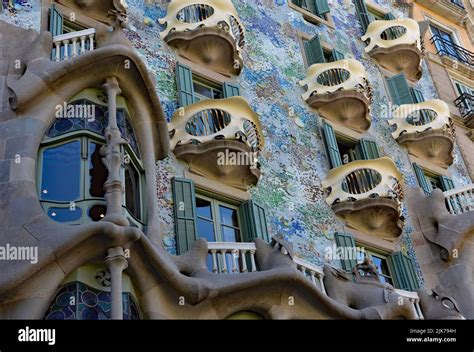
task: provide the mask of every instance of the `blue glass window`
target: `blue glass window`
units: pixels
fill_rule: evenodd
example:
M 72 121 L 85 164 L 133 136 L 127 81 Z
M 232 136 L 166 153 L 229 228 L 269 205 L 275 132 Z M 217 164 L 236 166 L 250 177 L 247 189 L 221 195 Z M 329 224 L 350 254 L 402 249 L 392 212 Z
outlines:
M 76 221 L 80 219 L 82 215 L 82 211 L 80 207 L 76 207 L 72 208 L 50 208 L 48 211 L 48 216 L 52 219 L 58 222 L 69 222 Z
M 109 320 L 111 315 L 111 296 L 110 292 L 102 291 L 89 286 L 80 282 L 72 282 L 60 288 L 47 311 L 45 315 L 45 320 Z M 140 320 L 138 307 L 135 301 L 130 293 L 123 292 L 123 320 Z
M 81 194 L 80 179 L 81 181 L 81 144 L 79 140 L 74 141 L 61 145 L 45 149 L 43 152 L 42 173 L 41 200 L 60 201 L 73 201 L 78 199 Z

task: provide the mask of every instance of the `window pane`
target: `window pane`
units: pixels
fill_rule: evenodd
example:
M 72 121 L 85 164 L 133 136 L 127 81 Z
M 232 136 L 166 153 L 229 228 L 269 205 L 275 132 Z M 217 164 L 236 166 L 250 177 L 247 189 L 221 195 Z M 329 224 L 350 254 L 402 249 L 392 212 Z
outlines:
M 102 205 L 95 205 L 91 207 L 88 212 L 89 217 L 95 222 L 97 222 L 101 220 L 105 217 L 106 213 L 106 207 Z
M 201 98 L 202 96 L 201 100 L 206 99 L 212 99 L 214 98 L 213 93 L 211 88 L 207 87 L 196 82 L 194 82 L 194 88 L 195 94 L 200 96 Z
M 383 258 L 375 256 L 377 255 L 372 255 L 371 258 L 376 267 L 378 272 L 383 275 L 389 276 L 390 274 L 388 268 L 387 261 Z
M 223 240 L 225 242 L 240 242 L 240 231 L 224 226 L 222 226 L 222 230 Z
M 238 219 L 237 210 L 229 208 L 223 206 L 219 206 L 219 210 L 220 214 L 221 224 L 228 225 L 235 227 L 239 227 Z
M 96 197 L 104 197 L 105 193 L 103 186 L 106 180 L 107 180 L 108 172 L 105 166 L 102 161 L 102 157 L 100 153 L 101 144 L 90 142 L 89 145 L 89 175 L 90 185 L 89 192 L 91 196 Z
M 125 198 L 126 206 L 132 215 L 139 219 L 141 218 L 140 215 L 141 210 L 140 201 L 139 173 L 134 167 L 128 164 L 125 169 Z
M 196 204 L 197 216 L 205 218 L 213 220 L 212 219 L 212 213 L 211 202 L 208 201 L 204 199 L 198 198 L 196 198 Z
M 81 169 L 81 142 L 77 140 L 59 146 L 46 149 L 43 152 L 42 178 L 41 195 L 41 200 L 64 201 L 72 201 L 76 200 L 80 197 Z
M 197 223 L 197 234 L 199 238 L 204 238 L 209 242 L 214 242 L 216 241 L 214 229 L 214 223 L 211 221 L 205 220 L 201 218 L 198 218 Z
M 69 208 L 50 208 L 48 211 L 48 216 L 55 221 L 60 222 L 69 222 L 78 220 L 81 218 L 82 212 L 81 208 L 76 207 L 72 210 Z

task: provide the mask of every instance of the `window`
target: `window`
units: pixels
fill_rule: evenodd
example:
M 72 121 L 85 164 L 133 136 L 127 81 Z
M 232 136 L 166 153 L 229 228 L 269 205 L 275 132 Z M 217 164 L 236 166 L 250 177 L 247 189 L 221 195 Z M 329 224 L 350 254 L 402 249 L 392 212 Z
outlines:
M 373 141 L 365 139 L 355 140 L 343 135 L 337 134 L 334 131 L 333 127 L 325 121 L 323 123 L 322 130 L 328 153 L 331 168 L 335 168 L 356 160 L 365 160 L 376 159 L 380 157 L 376 143 Z
M 454 82 L 455 86 L 458 94 L 461 95 L 466 93 L 467 94 L 474 95 L 474 88 L 471 87 L 459 82 L 455 81 Z
M 89 264 L 81 267 L 71 273 L 61 285 L 46 312 L 44 315 L 45 320 L 111 320 L 111 281 L 110 274 L 106 268 L 97 265 Z M 123 320 L 140 320 L 140 315 L 138 305 L 135 298 L 134 289 L 130 277 L 125 273 L 123 273 L 123 290 L 122 294 L 123 306 Z
M 104 131 L 107 125 L 106 113 L 107 107 L 100 90 L 88 89 L 67 105 L 67 115 L 58 117 L 48 131 L 39 150 L 38 187 L 39 198 L 46 213 L 54 221 L 75 225 L 91 221 L 99 221 L 106 216 L 106 207 L 104 185 L 108 176 L 108 172 L 102 160 L 101 148 L 105 145 Z M 142 195 L 144 188 L 144 170 L 141 162 L 137 142 L 128 118 L 128 112 L 125 101 L 122 97 L 118 97 L 117 122 L 123 138 L 129 143 L 121 147 L 124 158 L 121 176 L 125 190 L 123 200 L 124 212 L 132 226 L 141 227 L 144 220 L 144 208 Z
M 177 252 L 181 254 L 187 252 L 197 238 L 204 238 L 210 242 L 250 242 L 257 238 L 270 242 L 265 213 L 265 209 L 253 200 L 243 202 L 227 200 L 217 195 L 202 191 L 197 194 L 192 179 L 174 178 L 172 184 L 175 220 L 175 227 L 177 246 Z
M 412 104 L 421 103 L 425 101 L 422 91 L 414 87 L 410 87 L 408 82 L 403 73 L 401 73 L 394 76 L 386 78 L 387 87 L 391 97 L 394 104 L 395 105 Z
M 291 3 L 297 7 L 301 8 L 318 17 L 322 19 L 327 20 L 329 15 L 327 15 L 330 11 L 329 6 L 327 0 L 291 0 Z
M 331 62 L 345 59 L 344 58 L 344 54 L 336 49 L 332 49 L 324 48 L 321 43 L 319 36 L 315 35 L 314 37 L 310 39 L 302 38 L 304 53 L 306 58 L 306 62 L 308 67 L 314 64 L 319 63 Z
M 441 28 L 435 25 L 431 24 L 430 27 L 433 37 L 434 44 L 439 55 L 446 55 L 456 59 L 464 60 L 463 59 L 458 51 L 456 42 L 454 38 L 454 34 L 451 32 Z
M 382 254 L 379 252 L 372 251 L 366 249 L 366 256 L 367 254 L 374 265 L 379 275 L 379 279 L 381 283 L 385 283 L 389 284 L 393 286 L 394 285 L 391 272 L 389 268 L 388 260 L 387 255 L 389 254 Z
M 415 172 L 417 178 L 420 186 L 424 191 L 426 195 L 430 195 L 433 189 L 440 189 L 444 192 L 455 188 L 453 181 L 449 177 L 440 175 L 428 170 L 423 168 L 419 165 L 415 163 L 413 165 Z
M 178 95 L 178 102 L 180 107 L 184 107 L 186 106 L 202 100 L 228 98 L 240 95 L 240 91 L 239 86 L 228 82 L 218 83 L 205 79 L 193 73 L 191 68 L 182 64 L 178 64 L 176 70 L 176 75 Z
M 210 242 L 241 242 L 241 235 L 240 222 L 238 212 L 238 207 L 218 200 L 201 195 L 196 195 L 197 233 L 198 237 L 203 238 Z
M 416 291 L 420 286 L 417 275 L 414 262 L 411 257 L 404 253 L 400 252 L 387 253 L 379 250 L 371 249 L 366 248 L 364 245 L 356 243 L 352 235 L 348 233 L 334 233 L 336 245 L 344 254 L 341 259 L 341 265 L 344 271 L 351 273 L 360 258 L 354 258 L 355 254 L 360 252 L 363 247 L 365 254 L 369 256 L 379 274 L 379 278 L 382 283 L 387 283 L 392 285 L 396 288 L 411 291 Z

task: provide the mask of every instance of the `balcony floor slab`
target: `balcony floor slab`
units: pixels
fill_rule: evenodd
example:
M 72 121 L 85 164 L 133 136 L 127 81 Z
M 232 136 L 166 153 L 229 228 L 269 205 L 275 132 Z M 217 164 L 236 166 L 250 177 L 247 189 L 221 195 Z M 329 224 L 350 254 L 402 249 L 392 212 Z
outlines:
M 379 47 L 375 48 L 368 53 L 378 64 L 396 74 L 402 73 L 403 72 L 408 79 L 414 81 L 418 81 L 422 76 L 422 72 L 421 63 L 423 56 L 422 52 L 415 45 L 403 44 L 397 45 L 388 48 L 383 48 Z

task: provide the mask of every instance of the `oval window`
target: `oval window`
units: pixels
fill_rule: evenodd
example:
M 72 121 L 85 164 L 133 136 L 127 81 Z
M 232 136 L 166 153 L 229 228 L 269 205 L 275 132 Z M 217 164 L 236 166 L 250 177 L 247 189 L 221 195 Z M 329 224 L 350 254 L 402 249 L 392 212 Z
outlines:
M 342 188 L 344 192 L 356 195 L 365 193 L 377 187 L 381 183 L 382 179 L 382 175 L 378 171 L 371 169 L 359 169 L 361 170 L 356 170 L 346 176 L 342 183 Z
M 336 86 L 341 84 L 349 79 L 351 74 L 348 70 L 340 68 L 334 68 L 325 71 L 320 74 L 317 78 L 317 83 L 324 86 Z
M 189 119 L 186 125 L 186 132 L 191 135 L 196 136 L 207 136 L 212 135 L 222 130 L 230 124 L 231 118 L 230 114 L 222 110 L 218 109 L 208 109 L 199 112 Z
M 183 22 L 190 23 L 198 23 L 203 21 L 210 17 L 214 14 L 214 10 L 211 6 L 203 4 L 196 4 L 190 5 L 185 7 L 178 12 L 177 17 L 178 20 Z

